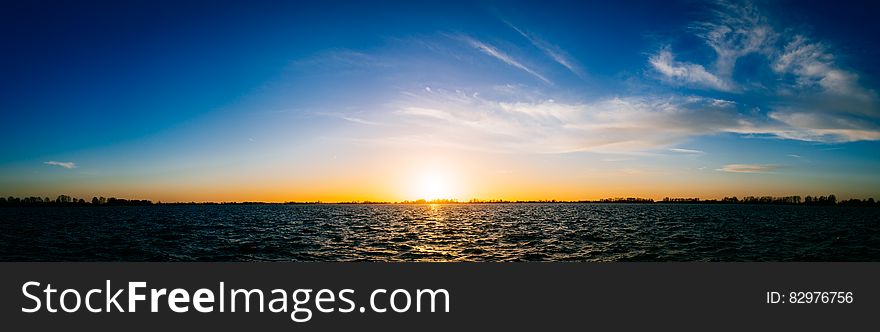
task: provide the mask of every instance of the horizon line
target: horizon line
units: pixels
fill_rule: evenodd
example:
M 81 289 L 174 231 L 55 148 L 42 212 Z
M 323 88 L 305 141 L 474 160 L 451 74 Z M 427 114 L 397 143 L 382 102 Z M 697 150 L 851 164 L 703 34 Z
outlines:
M 576 200 L 554 199 L 530 199 L 526 200 L 498 199 L 485 199 L 473 198 L 468 200 L 448 199 L 430 199 L 400 200 L 396 201 L 388 200 L 342 200 L 334 201 L 312 200 L 288 201 L 251 201 L 247 200 L 239 201 L 154 201 L 147 199 L 136 199 L 96 196 L 89 200 L 74 197 L 67 195 L 59 195 L 54 201 L 48 197 L 29 196 L 25 197 L 0 196 L 0 205 L 21 204 L 89 204 L 98 205 L 129 204 L 154 205 L 193 204 L 215 205 L 254 204 L 400 204 L 470 204 L 493 203 L 752 203 L 807 204 L 823 202 L 835 203 L 848 201 L 855 202 L 875 202 L 874 197 L 860 198 L 850 197 L 846 199 L 840 199 L 834 194 L 826 195 L 789 195 L 783 196 L 763 195 L 759 196 L 749 195 L 739 197 L 734 195 L 721 198 L 681 197 L 673 197 L 667 196 L 661 199 L 632 196 L 628 197 L 612 197 L 597 199 L 580 199 Z

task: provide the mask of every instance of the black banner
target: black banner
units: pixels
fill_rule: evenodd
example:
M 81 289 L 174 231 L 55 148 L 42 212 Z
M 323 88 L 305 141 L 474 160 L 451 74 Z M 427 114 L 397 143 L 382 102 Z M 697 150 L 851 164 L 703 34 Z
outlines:
M 871 326 L 880 304 L 880 263 L 461 263 L 439 264 L 401 263 L 1 263 L 2 294 L 2 325 L 15 331 L 68 329 L 97 331 L 216 330 L 290 331 L 295 330 L 495 330 L 656 330 L 775 329 L 786 330 L 803 329 L 844 330 Z M 129 312 L 132 295 L 144 296 L 134 301 L 133 312 Z

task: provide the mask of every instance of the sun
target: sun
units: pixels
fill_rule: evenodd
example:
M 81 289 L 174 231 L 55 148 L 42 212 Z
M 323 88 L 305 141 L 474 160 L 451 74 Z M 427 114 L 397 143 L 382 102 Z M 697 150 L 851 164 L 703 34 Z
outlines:
M 414 182 L 413 193 L 416 199 L 434 200 L 441 199 L 454 199 L 455 194 L 451 178 L 448 173 L 440 171 L 433 170 L 421 173 Z

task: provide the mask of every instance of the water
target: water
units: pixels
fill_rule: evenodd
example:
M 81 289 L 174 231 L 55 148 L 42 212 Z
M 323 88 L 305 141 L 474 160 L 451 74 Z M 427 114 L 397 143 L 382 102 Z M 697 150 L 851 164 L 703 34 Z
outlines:
M 871 208 L 736 205 L 634 204 L 462 204 L 458 205 L 278 205 L 0 208 L 0 260 L 17 261 L 451 261 L 880 261 L 880 209 Z

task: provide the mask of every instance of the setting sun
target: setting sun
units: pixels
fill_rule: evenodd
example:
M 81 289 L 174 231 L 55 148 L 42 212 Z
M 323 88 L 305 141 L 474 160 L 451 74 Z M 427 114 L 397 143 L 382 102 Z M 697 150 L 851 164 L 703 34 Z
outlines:
M 433 170 L 429 170 L 419 175 L 413 183 L 413 187 L 412 192 L 415 199 L 436 200 L 439 199 L 454 199 L 456 195 L 454 191 L 453 179 L 448 172 Z

